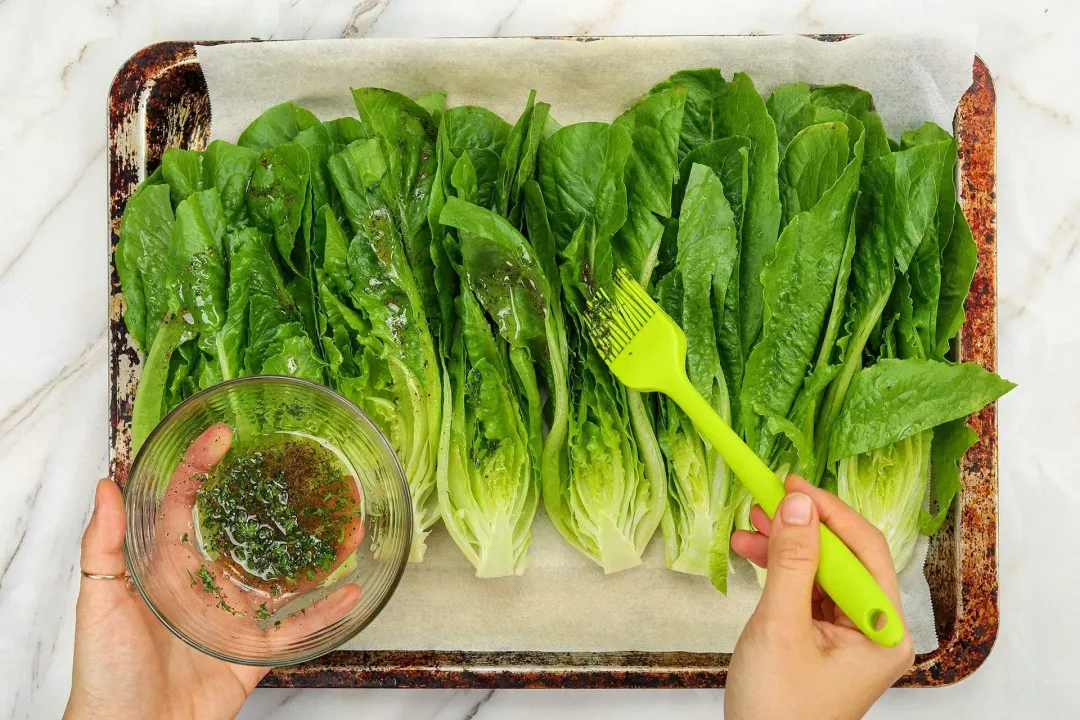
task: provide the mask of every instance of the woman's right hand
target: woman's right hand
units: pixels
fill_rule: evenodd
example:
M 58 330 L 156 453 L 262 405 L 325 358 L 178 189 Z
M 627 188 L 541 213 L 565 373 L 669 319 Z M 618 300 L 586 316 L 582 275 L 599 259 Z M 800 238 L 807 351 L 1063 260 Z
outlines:
M 771 522 L 759 506 L 753 509 L 751 519 L 758 532 L 736 531 L 731 540 L 731 548 L 752 562 L 769 570 L 762 598 L 737 643 L 729 671 L 725 699 L 725 716 L 730 720 L 851 720 L 862 717 L 872 705 L 912 664 L 915 652 L 909 631 L 898 646 L 884 649 L 865 636 L 815 584 L 820 548 L 819 522 L 823 522 L 849 547 L 873 575 L 903 617 L 898 583 L 886 539 L 872 524 L 833 495 L 792 474 L 785 484 L 788 493 Z

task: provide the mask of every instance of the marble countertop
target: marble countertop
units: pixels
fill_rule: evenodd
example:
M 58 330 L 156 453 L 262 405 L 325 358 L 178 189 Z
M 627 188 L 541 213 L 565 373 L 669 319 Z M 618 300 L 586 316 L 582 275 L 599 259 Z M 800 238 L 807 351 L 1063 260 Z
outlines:
M 1051 718 L 1075 716 L 1080 705 L 1080 617 L 1070 601 L 1080 593 L 1080 487 L 1065 457 L 1080 435 L 1080 385 L 1075 368 L 1080 351 L 1080 252 L 1080 101 L 1079 4 L 1072 0 L 940 0 L 936 2 L 833 0 L 480 0 L 455 4 L 439 0 L 187 0 L 182 3 L 151 0 L 0 0 L 0 205 L 5 231 L 0 237 L 0 600 L 0 711 L 13 718 L 59 717 L 69 689 L 79 538 L 89 513 L 93 481 L 107 470 L 105 97 L 113 73 L 130 54 L 149 43 L 167 39 L 328 38 L 343 36 L 497 36 L 545 34 L 666 34 L 914 31 L 931 26 L 978 24 L 978 50 L 994 74 L 998 95 L 1000 372 L 1021 386 L 1001 402 L 1000 576 L 1001 631 L 991 658 L 973 677 L 950 689 L 890 691 L 870 713 L 870 718 Z M 498 718 L 719 718 L 723 700 L 721 691 L 538 691 L 258 690 L 241 717 L 346 716 L 450 720 Z

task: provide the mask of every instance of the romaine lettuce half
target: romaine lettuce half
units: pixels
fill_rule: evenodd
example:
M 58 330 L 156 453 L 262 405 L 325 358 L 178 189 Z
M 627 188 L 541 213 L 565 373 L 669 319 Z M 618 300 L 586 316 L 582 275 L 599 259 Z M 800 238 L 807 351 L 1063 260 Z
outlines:
M 549 107 L 530 96 L 521 118 L 514 127 L 481 107 L 450 108 L 441 113 L 437 145 L 438 163 L 428 217 L 436 243 L 433 247 L 434 274 L 444 326 L 454 323 L 455 332 L 441 339 L 444 362 L 444 408 L 437 478 L 439 500 L 448 532 L 482 578 L 521 574 L 526 566 L 533 518 L 538 504 L 544 421 L 541 377 L 554 389 L 565 373 L 565 352 L 558 293 L 552 286 L 550 271 L 522 234 L 525 185 L 530 181 Z M 561 401 L 556 391 L 551 391 L 555 405 Z
M 618 383 L 592 347 L 584 330 L 585 304 L 596 288 L 610 286 L 615 268 L 624 267 L 646 285 L 650 281 L 664 231 L 661 219 L 670 215 L 672 188 L 677 178 L 677 148 L 686 91 L 674 88 L 647 96 L 612 123 L 582 123 L 559 129 L 540 145 L 538 182 L 526 191 L 530 235 L 543 255 L 557 255 L 562 294 L 567 312 L 565 331 L 568 365 L 563 386 L 554 388 L 553 395 L 566 397 L 565 411 L 558 402 L 545 445 L 543 473 L 544 502 L 549 516 L 565 539 L 609 573 L 636 566 L 662 517 L 666 500 L 664 467 L 654 428 L 652 401 Z

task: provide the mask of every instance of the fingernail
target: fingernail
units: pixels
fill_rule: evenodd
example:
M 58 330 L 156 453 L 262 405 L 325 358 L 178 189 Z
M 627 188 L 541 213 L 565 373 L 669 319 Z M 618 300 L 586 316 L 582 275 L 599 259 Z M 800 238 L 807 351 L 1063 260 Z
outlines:
M 812 514 L 812 502 L 809 496 L 802 493 L 792 493 L 785 498 L 782 503 L 781 512 L 782 518 L 785 524 L 804 526 L 809 524 Z

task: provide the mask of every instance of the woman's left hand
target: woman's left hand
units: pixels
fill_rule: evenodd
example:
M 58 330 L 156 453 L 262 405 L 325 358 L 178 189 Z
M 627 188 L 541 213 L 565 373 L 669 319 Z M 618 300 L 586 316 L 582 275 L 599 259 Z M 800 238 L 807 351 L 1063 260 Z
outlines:
M 137 591 L 123 579 L 90 578 L 84 575 L 123 576 L 126 570 L 123 548 L 126 521 L 122 493 L 112 480 L 100 480 L 96 490 L 94 511 L 83 538 L 81 560 L 82 578 L 76 612 L 75 648 L 72 690 L 64 718 L 233 718 L 268 669 L 231 664 L 200 652 L 173 635 L 151 611 Z M 189 449 L 185 461 L 207 471 L 225 454 L 230 440 L 204 436 Z

